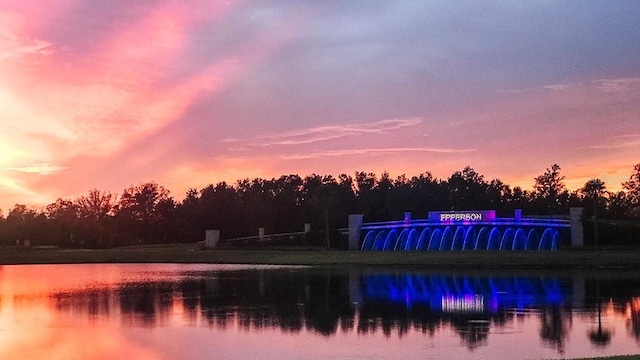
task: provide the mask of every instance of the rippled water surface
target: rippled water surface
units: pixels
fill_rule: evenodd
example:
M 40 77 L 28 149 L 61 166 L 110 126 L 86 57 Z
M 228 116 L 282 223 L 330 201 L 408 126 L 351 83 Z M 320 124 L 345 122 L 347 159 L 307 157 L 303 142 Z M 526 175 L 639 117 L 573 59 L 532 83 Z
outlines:
M 222 265 L 129 265 L 111 264 L 107 265 L 46 265 L 0 266 L 0 359 L 403 359 L 510 359 L 569 358 L 640 353 L 640 275 L 636 272 L 606 273 L 567 273 L 414 271 L 352 268 L 348 269 Z

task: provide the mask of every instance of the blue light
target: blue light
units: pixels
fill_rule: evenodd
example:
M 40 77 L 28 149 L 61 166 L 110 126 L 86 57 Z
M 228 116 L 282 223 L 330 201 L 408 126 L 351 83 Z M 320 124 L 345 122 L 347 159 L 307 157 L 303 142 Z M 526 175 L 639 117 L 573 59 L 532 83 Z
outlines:
M 429 219 L 421 219 L 363 224 L 362 229 L 366 231 L 366 235 L 360 250 L 429 250 L 433 251 L 468 250 L 556 250 L 562 241 L 561 232 L 571 227 L 568 220 L 532 218 L 495 218 L 495 211 L 488 210 L 477 212 L 435 212 L 429 213 Z M 444 213 L 448 217 L 465 216 L 477 213 L 482 215 L 473 215 L 475 220 L 440 220 Z M 481 217 L 481 221 L 476 220 Z
M 361 284 L 364 302 L 371 301 L 382 301 L 402 305 L 407 308 L 411 308 L 415 305 L 427 306 L 433 311 L 439 312 L 448 311 L 495 313 L 502 308 L 513 308 L 521 312 L 526 308 L 556 305 L 562 304 L 565 298 L 563 289 L 558 279 L 548 279 L 517 277 L 499 278 L 493 277 L 483 278 L 458 276 L 405 274 L 407 275 L 371 275 L 363 276 Z

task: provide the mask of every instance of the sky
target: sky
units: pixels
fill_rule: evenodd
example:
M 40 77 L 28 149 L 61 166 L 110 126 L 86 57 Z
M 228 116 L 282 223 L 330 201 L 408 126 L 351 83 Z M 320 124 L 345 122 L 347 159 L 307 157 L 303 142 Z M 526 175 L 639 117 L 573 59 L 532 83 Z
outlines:
M 72 199 L 95 188 L 118 194 L 128 186 L 154 181 L 170 190 L 176 200 L 182 200 L 187 189 L 247 178 L 272 178 L 287 174 L 353 174 L 357 171 L 413 176 L 428 171 L 441 180 L 469 165 L 489 179 L 532 190 L 535 178 L 557 162 L 569 190 L 576 190 L 595 177 L 605 181 L 608 190 L 618 190 L 640 159 L 640 0 L 500 1 L 321 1 L 79 0 L 23 1 L 0 0 L 0 207 L 5 215 L 17 203 L 39 208 L 60 198 Z

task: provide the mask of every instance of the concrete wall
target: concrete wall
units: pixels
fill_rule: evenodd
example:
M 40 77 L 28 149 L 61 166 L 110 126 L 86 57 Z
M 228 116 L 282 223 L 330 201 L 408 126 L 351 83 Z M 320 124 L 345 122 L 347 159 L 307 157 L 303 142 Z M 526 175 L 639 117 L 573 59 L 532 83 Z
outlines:
M 360 243 L 361 231 L 363 223 L 363 214 L 350 214 L 349 217 L 349 227 L 348 250 L 359 250 Z
M 584 232 L 582 220 L 584 209 L 583 207 L 571 207 L 570 210 L 570 215 L 571 237 L 571 248 L 580 248 L 584 246 Z
M 205 247 L 209 248 L 213 248 L 216 247 L 220 239 L 220 230 L 206 230 L 205 233 Z

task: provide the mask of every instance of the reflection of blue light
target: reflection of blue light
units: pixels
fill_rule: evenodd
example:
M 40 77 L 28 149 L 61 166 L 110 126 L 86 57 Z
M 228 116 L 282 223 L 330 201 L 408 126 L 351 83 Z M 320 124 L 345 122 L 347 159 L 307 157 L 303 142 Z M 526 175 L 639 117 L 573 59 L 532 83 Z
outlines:
M 456 308 L 479 311 L 478 305 L 481 299 L 483 311 L 493 313 L 497 312 L 499 308 L 514 308 L 520 311 L 533 307 L 559 305 L 564 301 L 563 289 L 557 279 L 538 279 L 520 277 L 508 278 L 483 278 L 454 276 L 412 275 L 380 275 L 364 276 L 361 283 L 364 301 L 382 301 L 397 304 L 403 304 L 407 309 L 417 305 L 427 306 L 433 311 L 449 311 Z
M 442 312 L 460 312 L 464 313 L 479 312 L 484 312 L 484 295 L 479 295 L 466 294 L 462 297 L 450 295 L 446 295 L 442 297 L 441 302 Z

